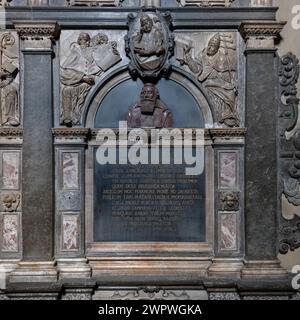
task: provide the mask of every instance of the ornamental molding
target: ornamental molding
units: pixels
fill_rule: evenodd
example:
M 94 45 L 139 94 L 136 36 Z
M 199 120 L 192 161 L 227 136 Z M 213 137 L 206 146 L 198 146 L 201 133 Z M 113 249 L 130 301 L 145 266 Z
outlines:
M 23 129 L 21 128 L 0 128 L 0 137 L 12 138 L 21 137 L 23 136 Z
M 56 128 L 52 130 L 54 137 L 60 139 L 75 139 L 82 138 L 86 139 L 90 134 L 90 129 L 82 128 Z
M 247 130 L 246 128 L 230 128 L 226 129 L 222 128 L 221 129 L 215 128 L 217 129 L 208 129 L 209 133 L 212 138 L 238 138 L 246 136 Z
M 53 40 L 57 39 L 58 38 L 60 29 L 58 23 L 46 22 L 35 23 L 31 22 L 15 22 L 14 25 L 16 30 L 20 36 L 21 40 L 29 40 L 27 39 L 36 40 L 42 40 L 46 38 Z
M 177 0 L 182 7 L 230 7 L 233 1 L 235 0 Z
M 286 23 L 287 22 L 274 22 L 268 21 L 260 22 L 254 21 L 251 21 L 247 22 L 243 22 L 240 27 L 240 32 L 244 39 L 247 40 L 251 38 L 258 38 L 263 39 L 269 37 L 274 39 L 278 39 L 280 38 L 280 34 Z

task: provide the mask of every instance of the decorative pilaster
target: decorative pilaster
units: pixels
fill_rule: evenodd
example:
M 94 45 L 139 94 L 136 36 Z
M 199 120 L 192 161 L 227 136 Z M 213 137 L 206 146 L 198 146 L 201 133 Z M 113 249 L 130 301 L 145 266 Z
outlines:
M 244 157 L 243 152 L 246 130 L 242 128 L 236 128 L 234 129 L 211 129 L 210 133 L 214 143 L 213 145 L 215 154 L 215 200 L 215 222 L 216 220 L 215 232 L 217 240 L 215 246 L 215 256 L 209 271 L 209 276 L 240 278 L 241 270 L 244 266 L 243 262 L 244 248 L 243 226 L 244 222 L 244 208 L 243 201 L 244 197 L 243 174 L 243 167 Z M 221 135 L 221 131 L 227 131 L 227 134 Z
M 55 229 L 56 238 L 55 245 L 55 254 L 60 278 L 75 278 L 90 277 L 91 273 L 91 269 L 87 263 L 85 256 L 84 243 L 84 208 L 85 154 L 86 142 L 89 135 L 89 129 L 75 128 L 58 128 L 53 130 L 55 141 L 56 184 L 55 185 L 56 202 Z
M 243 277 L 255 279 L 259 278 L 284 277 L 288 274 L 281 267 L 277 257 L 277 212 L 278 208 L 277 193 L 277 168 L 277 144 L 276 140 L 277 124 L 277 108 L 276 104 L 277 90 L 277 58 L 274 40 L 278 40 L 284 23 L 268 22 L 261 22 L 246 22 L 242 24 L 240 31 L 246 42 L 246 49 L 245 53 L 247 58 L 246 67 L 246 118 L 247 136 L 245 148 L 245 178 L 246 184 L 245 197 L 245 220 L 246 242 L 245 267 L 242 272 Z
M 14 24 L 21 40 L 21 50 L 23 54 L 23 72 L 21 80 L 24 84 L 23 97 L 24 110 L 23 115 L 23 147 L 22 170 L 22 210 L 23 258 L 18 269 L 11 274 L 10 281 L 15 282 L 30 281 L 34 282 L 55 281 L 57 277 L 53 259 L 53 229 L 54 175 L 52 130 L 53 120 L 52 85 L 52 63 L 53 53 L 52 46 L 53 42 L 58 36 L 58 27 L 57 23 L 39 22 L 19 22 Z

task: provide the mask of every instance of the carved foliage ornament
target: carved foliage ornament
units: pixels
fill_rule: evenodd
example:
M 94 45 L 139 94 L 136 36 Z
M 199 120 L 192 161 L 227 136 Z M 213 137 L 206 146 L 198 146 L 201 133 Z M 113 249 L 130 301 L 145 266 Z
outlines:
M 279 111 L 279 118 L 278 125 L 280 137 L 280 174 L 279 178 L 280 184 L 280 191 L 285 197 L 291 206 L 295 206 L 295 211 L 299 211 L 300 201 L 300 130 L 296 130 L 290 138 L 288 138 L 296 125 L 298 117 L 298 108 L 299 100 L 297 97 L 297 89 L 296 85 L 299 77 L 299 60 L 292 54 L 290 53 L 281 58 L 279 66 L 279 82 L 280 88 Z M 300 246 L 300 220 L 295 213 L 291 220 L 286 220 L 281 213 L 280 216 L 279 243 L 279 249 L 282 254 L 286 254 L 290 250 L 294 250 Z
M 174 38 L 170 30 L 172 22 L 171 16 L 169 12 L 163 13 L 151 11 L 142 11 L 136 16 L 131 13 L 128 17 L 129 33 L 125 38 L 126 48 L 126 52 L 131 61 L 129 65 L 129 69 L 132 76 L 135 78 L 139 77 L 149 79 L 155 79 L 162 75 L 167 75 L 169 72 L 171 67 L 169 61 L 174 51 Z

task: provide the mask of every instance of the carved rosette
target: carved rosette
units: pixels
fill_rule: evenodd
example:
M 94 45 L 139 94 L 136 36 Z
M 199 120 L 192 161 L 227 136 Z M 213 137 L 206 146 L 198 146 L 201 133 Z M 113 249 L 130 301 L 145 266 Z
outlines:
M 279 105 L 279 118 L 278 125 L 280 148 L 280 155 L 279 162 L 280 166 L 279 175 L 279 180 L 280 194 L 283 194 L 281 213 L 279 219 L 280 223 L 279 230 L 279 253 L 286 254 L 289 250 L 293 251 L 300 247 L 300 219 L 299 215 L 300 197 L 300 130 L 294 130 L 298 119 L 298 108 L 299 100 L 297 97 L 297 84 L 299 76 L 299 62 L 295 55 L 289 53 L 282 57 L 279 64 L 279 84 L 280 88 Z M 292 214 L 289 215 L 286 213 L 287 207 Z M 290 135 L 291 138 L 287 139 L 286 134 Z M 291 136 L 293 130 L 295 131 Z
M 172 18 L 170 12 L 161 13 L 157 11 L 145 10 L 136 15 L 130 14 L 128 17 L 129 32 L 125 39 L 125 48 L 127 55 L 130 59 L 129 70 L 133 78 L 139 77 L 147 80 L 156 79 L 162 76 L 166 76 L 170 72 L 171 66 L 169 59 L 173 56 L 175 46 L 174 37 L 171 31 L 172 23 Z

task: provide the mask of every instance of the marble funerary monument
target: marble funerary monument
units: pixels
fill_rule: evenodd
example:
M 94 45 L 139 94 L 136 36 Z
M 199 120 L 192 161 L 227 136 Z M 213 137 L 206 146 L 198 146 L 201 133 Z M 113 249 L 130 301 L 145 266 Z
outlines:
M 3 17 L 0 33 L 0 256 L 0 299 L 179 299 L 293 299 L 298 296 L 292 288 L 291 275 L 282 268 L 277 257 L 279 252 L 285 254 L 300 247 L 300 219 L 296 214 L 288 217 L 282 211 L 282 205 L 300 206 L 299 182 L 300 134 L 293 131 L 298 117 L 298 101 L 295 90 L 299 74 L 298 60 L 292 53 L 279 57 L 275 46 L 285 23 L 276 20 L 276 9 L 269 0 L 110 0 L 2 0 L 0 4 Z M 204 130 L 204 172 L 197 176 L 186 176 L 181 165 L 100 165 L 96 160 L 99 130 L 104 129 L 119 135 L 119 121 L 127 121 L 129 128 L 168 128 Z

